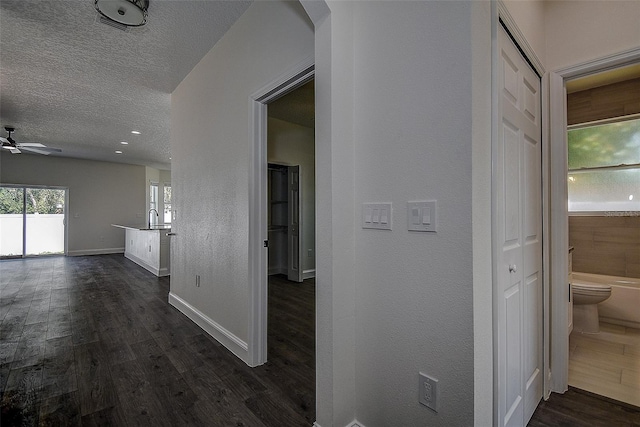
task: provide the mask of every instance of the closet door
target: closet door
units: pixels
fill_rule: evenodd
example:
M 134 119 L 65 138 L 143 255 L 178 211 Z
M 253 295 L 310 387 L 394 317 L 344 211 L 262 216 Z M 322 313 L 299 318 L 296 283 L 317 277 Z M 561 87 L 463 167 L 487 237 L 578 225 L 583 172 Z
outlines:
M 496 244 L 497 248 L 496 273 L 498 288 L 498 373 L 498 408 L 499 426 L 522 426 L 528 423 L 543 394 L 542 361 L 543 290 L 542 283 L 542 230 L 540 80 L 528 64 L 504 29 L 500 27 L 498 36 L 499 62 L 499 110 L 500 118 L 496 151 L 495 180 Z

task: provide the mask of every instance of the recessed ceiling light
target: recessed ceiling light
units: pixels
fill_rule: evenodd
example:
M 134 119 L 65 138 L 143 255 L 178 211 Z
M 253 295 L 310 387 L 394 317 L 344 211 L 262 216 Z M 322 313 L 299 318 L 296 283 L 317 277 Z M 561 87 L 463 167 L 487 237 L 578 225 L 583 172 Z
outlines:
M 122 154 L 123 152 L 119 150 L 116 150 L 115 153 L 118 154 Z
M 121 141 L 120 144 L 124 145 L 128 145 L 129 143 L 126 141 Z
M 133 134 L 139 135 L 142 134 L 138 131 L 133 130 L 133 131 L 130 132 Z

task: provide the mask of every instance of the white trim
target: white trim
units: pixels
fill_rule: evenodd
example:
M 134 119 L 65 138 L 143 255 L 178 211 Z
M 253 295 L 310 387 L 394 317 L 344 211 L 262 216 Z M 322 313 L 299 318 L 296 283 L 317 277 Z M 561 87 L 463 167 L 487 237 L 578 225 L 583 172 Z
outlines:
M 545 113 L 549 111 L 549 76 L 547 72 L 541 79 L 541 124 L 542 132 L 541 139 L 542 159 L 541 181 L 542 211 L 542 275 L 543 279 L 542 290 L 543 317 L 542 322 L 542 364 L 543 398 L 548 400 L 550 393 L 550 374 L 551 370 L 549 349 L 551 321 L 550 310 L 551 303 L 550 284 L 551 275 L 550 238 L 551 234 L 550 219 L 551 206 L 550 181 L 550 161 L 550 149 L 549 118 Z
M 354 419 L 354 420 L 345 426 L 346 427 L 366 427 L 365 425 L 358 421 Z M 322 427 L 321 425 L 316 422 L 314 422 L 313 427 Z
M 165 267 L 159 269 L 149 264 L 142 259 L 132 254 L 125 251 L 124 256 L 128 259 L 137 264 L 148 271 L 159 277 L 162 277 L 170 275 L 169 269 Z
M 503 0 L 498 0 L 497 4 L 498 10 L 498 18 L 502 20 L 507 30 L 518 46 L 523 52 L 525 57 L 531 64 L 536 72 L 540 76 L 544 76 L 545 72 L 545 68 L 533 49 L 526 39 L 524 35 L 517 26 L 516 22 L 508 10 Z
M 550 386 L 550 391 L 563 393 L 568 387 L 568 308 L 565 302 L 566 290 L 564 286 L 568 272 L 568 217 L 566 181 L 568 171 L 566 129 L 566 82 L 572 79 L 613 69 L 640 62 L 640 48 L 634 48 L 572 66 L 550 73 L 549 108 L 550 161 L 551 213 L 550 223 L 551 229 L 551 253 L 554 261 L 551 267 L 551 313 L 553 320 L 551 326 L 550 361 L 552 368 Z
M 287 275 L 288 273 L 288 271 L 286 267 L 282 267 L 280 266 L 278 267 L 270 267 L 268 270 L 268 275 L 273 275 L 280 274 Z
M 108 248 L 92 249 L 78 250 L 68 251 L 68 256 L 81 256 L 94 255 L 117 254 L 124 253 L 126 248 L 122 247 L 120 248 Z
M 307 270 L 303 270 L 303 280 L 314 278 L 315 278 L 316 269 L 309 269 Z
M 247 363 L 251 366 L 259 366 L 267 361 L 267 274 L 268 266 L 267 251 L 262 242 L 268 240 L 267 217 L 267 194 L 266 190 L 267 176 L 267 103 L 271 102 L 312 79 L 315 73 L 314 57 L 310 57 L 297 64 L 257 91 L 249 97 L 249 117 L 250 149 L 251 157 L 249 173 L 249 252 L 248 256 L 249 270 L 249 313 L 248 354 Z
M 199 326 L 206 332 L 223 345 L 235 355 L 246 363 L 248 363 L 248 358 L 247 343 L 242 340 L 204 314 L 174 293 L 170 292 L 168 300 L 169 304 L 173 306 Z
M 640 48 L 634 48 L 628 50 L 609 55 L 579 64 L 563 68 L 555 71 L 555 73 L 562 77 L 565 81 L 589 75 L 630 65 L 634 63 L 640 62 Z

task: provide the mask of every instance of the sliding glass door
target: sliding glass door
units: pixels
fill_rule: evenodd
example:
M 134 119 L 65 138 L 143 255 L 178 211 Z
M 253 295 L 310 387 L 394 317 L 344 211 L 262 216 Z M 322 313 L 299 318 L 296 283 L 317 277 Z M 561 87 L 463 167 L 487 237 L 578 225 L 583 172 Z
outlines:
M 65 219 L 66 189 L 35 187 L 1 186 L 0 191 L 0 257 L 17 257 L 65 254 Z

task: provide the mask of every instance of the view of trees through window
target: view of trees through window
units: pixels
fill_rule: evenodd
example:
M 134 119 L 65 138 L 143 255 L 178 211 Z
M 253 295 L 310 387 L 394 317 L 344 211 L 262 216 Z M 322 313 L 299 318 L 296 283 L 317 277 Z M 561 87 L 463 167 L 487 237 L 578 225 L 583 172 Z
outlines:
M 568 131 L 568 154 L 569 174 L 568 179 L 569 211 L 594 212 L 592 211 L 635 212 L 640 211 L 640 119 L 635 119 L 573 129 Z
M 28 188 L 26 192 L 27 199 L 26 210 L 26 214 L 60 214 L 64 212 L 64 193 L 56 189 L 42 189 Z M 14 214 L 23 212 L 23 188 L 0 187 L 0 214 Z

